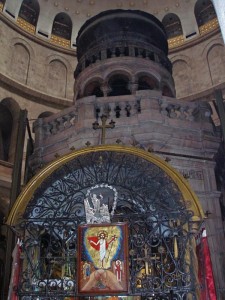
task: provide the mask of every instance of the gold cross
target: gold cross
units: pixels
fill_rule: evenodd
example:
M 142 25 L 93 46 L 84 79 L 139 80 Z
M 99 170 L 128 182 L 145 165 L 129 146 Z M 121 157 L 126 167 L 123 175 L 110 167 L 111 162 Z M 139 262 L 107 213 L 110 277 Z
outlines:
M 107 118 L 106 114 L 101 116 L 102 125 L 98 125 L 100 124 L 96 121 L 91 125 L 93 125 L 93 129 L 95 130 L 100 129 L 102 130 L 101 140 L 101 144 L 105 144 L 105 141 L 106 129 L 109 128 L 113 129 L 115 127 L 115 123 L 112 119 L 109 124 L 106 124 Z
M 139 257 L 133 260 L 139 261 L 143 261 L 145 265 L 145 275 L 152 275 L 152 272 L 151 261 L 156 259 L 158 258 L 156 254 L 151 254 L 154 256 L 149 256 L 148 251 L 148 247 L 146 244 L 144 247 L 144 255 L 146 256 L 142 257 Z

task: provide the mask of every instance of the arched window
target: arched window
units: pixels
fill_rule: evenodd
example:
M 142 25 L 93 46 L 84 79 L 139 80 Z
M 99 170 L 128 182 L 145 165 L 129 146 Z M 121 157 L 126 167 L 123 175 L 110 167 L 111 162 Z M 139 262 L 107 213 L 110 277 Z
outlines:
M 54 20 L 52 30 L 52 34 L 59 37 L 63 38 L 67 40 L 71 40 L 72 26 L 72 22 L 70 17 L 65 13 L 60 13 L 58 14 L 57 14 Z
M 109 81 L 109 85 L 110 91 L 108 95 L 109 96 L 129 95 L 131 94 L 131 92 L 129 88 L 129 80 L 126 76 L 119 74 L 112 76 Z
M 215 18 L 216 18 L 216 13 L 213 5 L 211 1 L 209 0 L 198 0 L 195 5 L 195 7 L 194 11 L 196 19 L 198 26 L 201 26 L 207 23 L 211 20 Z
M 37 24 L 39 14 L 40 10 L 40 8 L 39 4 L 37 0 L 24 0 L 22 3 L 19 13 L 19 17 L 23 19 L 34 26 L 38 25 Z
M 147 76 L 141 76 L 138 80 L 138 90 L 152 90 L 157 88 L 157 84 L 156 80 Z
M 168 39 L 173 38 L 177 36 L 183 35 L 183 32 L 181 22 L 179 18 L 176 14 L 172 13 L 165 15 L 162 21 L 162 23 L 166 31 L 167 37 Z
M 0 160 L 8 161 L 11 138 L 12 131 L 13 119 L 12 115 L 10 111 L 6 106 L 1 103 L 0 104 Z
M 90 83 L 85 87 L 84 92 L 84 97 L 87 96 L 95 95 L 97 97 L 103 97 L 103 93 L 101 89 L 100 84 L 100 83 L 95 81 Z

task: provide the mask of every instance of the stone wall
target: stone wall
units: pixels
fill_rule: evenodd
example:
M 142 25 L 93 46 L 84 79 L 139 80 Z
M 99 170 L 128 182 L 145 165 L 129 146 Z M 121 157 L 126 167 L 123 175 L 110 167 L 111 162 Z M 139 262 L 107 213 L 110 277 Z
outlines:
M 177 98 L 182 98 L 187 96 L 191 94 L 195 94 L 200 92 L 205 91 L 209 88 L 219 84 L 224 83 L 225 79 L 225 49 L 223 43 L 222 37 L 219 33 L 207 39 L 203 38 L 199 38 L 197 43 L 193 39 L 193 44 L 191 43 L 186 47 L 182 47 L 178 48 L 170 53 L 170 59 L 173 65 L 173 76 L 175 81 L 175 85 L 177 94 Z
M 69 103 L 73 97 L 73 85 L 74 83 L 73 72 L 75 68 L 75 51 L 69 51 L 65 53 L 58 51 L 52 47 L 45 46 L 39 43 L 35 40 L 27 37 L 8 25 L 7 21 L 2 14 L 1 27 L 1 54 L 0 63 L 1 61 L 0 73 L 21 84 L 41 93 L 60 98 L 67 99 Z
M 74 83 L 73 73 L 77 63 L 75 49 L 64 49 L 50 44 L 21 30 L 10 22 L 1 12 L 0 16 L 1 28 L 1 33 L 0 37 L 1 41 L 0 74 L 11 80 L 8 85 L 14 86 L 14 82 L 26 87 L 31 90 L 26 93 L 31 94 L 30 101 L 32 101 L 34 92 L 38 93 L 37 97 L 41 98 L 43 105 L 46 105 L 46 109 L 40 106 L 40 112 L 47 110 L 52 106 L 60 108 L 71 106 L 74 93 L 73 89 Z M 173 73 L 176 90 L 176 98 L 182 99 L 201 92 L 207 93 L 208 89 L 225 82 L 225 50 L 220 32 L 216 30 L 207 35 L 195 37 L 181 46 L 171 50 L 169 57 L 173 65 Z M 59 99 L 65 99 L 62 106 L 58 106 Z M 48 101 L 48 98 L 54 97 L 53 101 Z M 4 98 L 0 94 L 0 99 Z

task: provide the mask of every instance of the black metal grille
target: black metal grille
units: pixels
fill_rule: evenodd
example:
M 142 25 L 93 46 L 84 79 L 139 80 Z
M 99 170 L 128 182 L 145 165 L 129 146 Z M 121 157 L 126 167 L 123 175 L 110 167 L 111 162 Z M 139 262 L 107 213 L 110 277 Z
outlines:
M 66 164 L 48 177 L 36 191 L 25 212 L 24 219 L 19 226 L 23 240 L 21 262 L 21 272 L 18 292 L 22 300 L 39 299 L 66 299 L 66 297 L 77 297 L 77 284 L 76 280 L 77 266 L 77 225 L 85 223 L 84 200 L 87 190 L 93 186 L 107 184 L 114 187 L 118 193 L 118 202 L 112 222 L 127 222 L 129 229 L 129 268 L 130 274 L 129 295 L 139 295 L 144 299 L 190 299 L 197 299 L 195 292 L 196 281 L 194 263 L 195 258 L 192 231 L 192 212 L 185 208 L 188 204 L 183 201 L 181 194 L 172 180 L 158 167 L 152 163 L 134 155 L 114 152 L 100 151 L 96 153 L 85 154 Z M 107 205 L 112 209 L 112 200 L 107 199 Z

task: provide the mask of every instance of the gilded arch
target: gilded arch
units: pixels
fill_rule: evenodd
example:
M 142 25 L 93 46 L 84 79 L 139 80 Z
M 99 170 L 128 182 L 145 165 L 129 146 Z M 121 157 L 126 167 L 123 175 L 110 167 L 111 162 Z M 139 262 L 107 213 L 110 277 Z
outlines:
M 12 226 L 19 228 L 23 242 L 23 266 L 20 276 L 19 294 L 23 300 L 28 296 L 51 295 L 51 299 L 62 299 L 79 296 L 77 279 L 77 272 L 81 267 L 77 258 L 77 250 L 80 243 L 78 229 L 80 224 L 88 223 L 88 218 L 84 211 L 84 200 L 96 191 L 95 196 L 101 198 L 102 203 L 108 207 L 113 224 L 120 224 L 125 221 L 128 225 L 129 232 L 126 244 L 129 249 L 128 255 L 130 274 L 128 279 L 130 287 L 127 296 L 140 295 L 148 297 L 153 293 L 161 297 L 168 297 L 171 293 L 175 296 L 185 295 L 189 300 L 196 295 L 196 262 L 195 247 L 193 236 L 203 216 L 201 208 L 196 197 L 184 179 L 166 163 L 157 157 L 137 148 L 112 145 L 84 148 L 58 159 L 50 164 L 31 180 L 19 197 L 9 216 L 7 223 Z
M 199 201 L 197 197 L 191 188 L 186 180 L 174 169 L 168 164 L 164 161 L 158 157 L 152 154 L 137 148 L 132 147 L 128 147 L 116 145 L 105 145 L 103 146 L 91 147 L 75 151 L 56 160 L 52 162 L 38 173 L 26 186 L 19 196 L 8 217 L 7 222 L 8 225 L 14 225 L 21 217 L 25 210 L 29 202 L 37 188 L 43 183 L 46 178 L 63 165 L 72 160 L 78 157 L 83 154 L 94 153 L 100 151 L 109 151 L 123 153 L 128 154 L 132 154 L 154 164 L 164 171 L 172 180 L 176 184 L 182 195 L 184 199 L 189 202 L 189 209 L 193 211 L 196 219 L 200 219 L 204 218 L 204 214 Z

